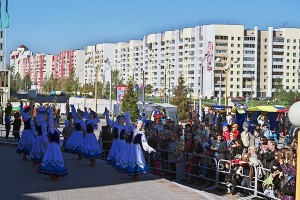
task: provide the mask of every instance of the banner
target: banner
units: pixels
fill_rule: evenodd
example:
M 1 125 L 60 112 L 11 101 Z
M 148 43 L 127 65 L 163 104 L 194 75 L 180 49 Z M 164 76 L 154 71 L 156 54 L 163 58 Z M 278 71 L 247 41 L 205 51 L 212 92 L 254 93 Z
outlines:
M 122 104 L 122 101 L 125 93 L 127 89 L 127 86 L 118 86 L 116 87 L 117 93 L 116 91 L 117 96 L 116 94 L 117 98 L 117 102 L 118 104 Z
M 208 54 L 207 61 L 207 71 L 212 71 L 213 67 L 212 68 L 213 53 L 213 44 L 212 42 L 208 42 L 207 51 L 207 56 Z

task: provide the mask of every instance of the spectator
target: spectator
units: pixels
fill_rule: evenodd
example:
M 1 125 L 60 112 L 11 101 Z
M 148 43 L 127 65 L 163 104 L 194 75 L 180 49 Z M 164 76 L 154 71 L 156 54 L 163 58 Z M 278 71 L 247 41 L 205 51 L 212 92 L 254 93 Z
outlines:
M 213 128 L 215 123 L 215 118 L 214 114 L 212 110 L 209 110 L 208 114 L 207 115 L 207 116 L 209 127 L 210 132 Z
M 241 139 L 237 139 L 236 138 L 235 143 L 236 144 L 232 145 L 232 152 L 231 159 L 241 159 L 243 154 L 244 154 L 245 150 L 245 148 Z
M 231 128 L 231 133 L 229 134 L 233 134 L 234 138 L 240 138 L 240 133 L 238 129 L 238 124 L 233 124 Z
M 260 145 L 260 140 L 261 136 L 260 138 L 261 133 L 260 135 L 260 129 L 255 129 L 254 134 L 254 146 L 258 149 Z
M 14 120 L 12 124 L 13 126 L 13 132 L 14 138 L 15 140 L 19 140 L 20 138 L 20 132 L 21 124 L 21 120 L 19 112 L 16 112 L 14 115 Z
M 70 106 L 68 100 L 66 103 L 66 113 L 67 117 L 70 112 Z
M 243 126 L 244 131 L 241 133 L 241 139 L 243 143 L 244 147 L 248 148 L 250 145 L 251 134 L 250 133 L 248 130 L 248 124 L 245 123 Z
M 226 153 L 227 148 L 226 141 L 223 140 L 223 138 L 222 134 L 218 134 L 217 136 L 217 140 L 214 140 L 212 143 L 211 149 L 213 152 L 215 158 L 218 159 L 225 159 Z
M 5 124 L 6 136 L 6 140 L 8 140 L 9 134 L 11 127 L 11 122 L 10 117 L 8 113 L 5 113 Z
M 62 134 L 64 138 L 63 144 L 65 147 L 65 144 L 68 139 L 72 133 L 73 131 L 73 125 L 72 120 L 69 120 L 68 123 L 68 125 L 63 128 L 62 133 Z
M 228 112 L 227 116 L 226 114 L 226 121 L 229 131 L 231 131 L 231 126 L 232 126 L 234 121 L 233 120 L 233 116 L 232 118 L 231 112 Z
M 268 140 L 273 137 L 273 136 L 272 132 L 268 129 L 267 124 L 263 124 L 262 127 L 262 135 L 266 137 Z
M 157 124 L 155 125 L 155 129 L 159 132 L 164 131 L 164 126 L 161 119 L 159 119 Z
M 174 132 L 171 136 L 171 140 L 169 144 L 169 156 L 168 154 L 169 160 L 170 171 L 170 176 L 171 180 L 175 180 L 176 178 L 176 163 L 177 159 L 174 153 L 178 146 L 178 140 L 177 140 L 178 138 L 176 134 Z

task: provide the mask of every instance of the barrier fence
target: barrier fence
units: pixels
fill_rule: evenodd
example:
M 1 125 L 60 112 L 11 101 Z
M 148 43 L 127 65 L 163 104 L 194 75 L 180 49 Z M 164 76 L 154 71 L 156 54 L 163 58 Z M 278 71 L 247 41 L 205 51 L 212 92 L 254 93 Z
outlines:
M 145 152 L 145 159 L 152 173 L 158 176 L 171 178 L 173 180 L 180 180 L 184 179 L 187 180 L 192 179 L 196 182 L 200 182 L 204 180 L 210 182 L 209 186 L 203 190 L 210 190 L 216 188 L 225 188 L 229 189 L 236 188 L 248 194 L 244 199 L 259 198 L 269 198 L 279 200 L 279 198 L 269 196 L 271 195 L 265 193 L 265 188 L 262 186 L 264 181 L 270 176 L 270 170 L 262 167 L 252 166 L 254 171 L 254 175 L 252 180 L 250 180 L 248 175 L 243 173 L 243 166 L 239 171 L 239 165 L 231 160 L 222 159 L 218 160 L 216 158 L 175 151 L 170 151 L 162 149 L 156 149 L 156 153 L 150 154 Z M 9 136 L 6 140 L 6 130 L 0 130 L 0 134 L 1 142 L 15 144 L 19 141 L 13 138 L 13 131 L 9 131 Z M 110 149 L 112 141 L 102 141 L 100 136 L 98 139 L 104 153 L 102 158 L 106 159 Z M 234 185 L 231 180 L 237 178 L 240 180 Z

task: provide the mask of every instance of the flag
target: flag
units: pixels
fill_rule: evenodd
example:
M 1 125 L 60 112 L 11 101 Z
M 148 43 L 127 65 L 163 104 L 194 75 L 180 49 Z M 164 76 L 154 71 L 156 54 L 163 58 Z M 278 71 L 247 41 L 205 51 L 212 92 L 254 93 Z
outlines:
M 2 28 L 2 24 L 1 13 L 1 4 L 2 4 L 1 0 L 0 1 L 0 28 Z
M 9 20 L 8 7 L 8 0 L 6 0 L 6 14 L 5 15 L 6 19 L 6 23 L 5 28 L 9 28 Z

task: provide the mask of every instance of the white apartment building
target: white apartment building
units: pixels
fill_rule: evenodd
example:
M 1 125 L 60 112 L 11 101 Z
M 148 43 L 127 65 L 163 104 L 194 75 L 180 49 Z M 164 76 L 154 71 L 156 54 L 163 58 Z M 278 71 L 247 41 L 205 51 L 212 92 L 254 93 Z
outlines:
M 90 46 L 85 47 L 85 56 L 84 73 L 80 73 L 80 70 L 78 73 L 79 75 L 79 80 L 83 80 L 80 77 L 82 74 L 84 77 L 84 81 L 79 83 L 87 84 L 91 83 L 95 83 L 96 79 L 96 71 L 98 67 L 98 75 L 97 80 L 103 82 L 105 82 L 110 81 L 111 77 L 110 68 L 115 69 L 115 44 L 111 44 L 105 43 L 103 44 L 98 44 Z
M 300 46 L 300 29 L 294 28 L 288 28 L 274 29 L 273 27 L 269 27 L 268 30 L 263 31 L 259 31 L 260 37 L 260 63 L 259 61 L 260 69 L 260 89 L 261 95 L 269 97 L 273 96 L 277 88 L 283 86 L 283 88 L 287 90 L 300 91 L 300 78 L 299 74 L 300 70 L 299 62 L 300 62 L 299 52 Z
M 84 71 L 83 71 L 85 67 L 85 51 L 83 50 L 75 50 L 74 55 L 74 77 L 77 78 L 78 78 L 78 82 L 80 83 L 84 83 L 84 76 L 81 76 L 78 74 L 82 73 L 83 75 Z
M 116 46 L 116 55 L 115 57 L 116 69 L 118 69 L 120 73 L 120 77 L 122 78 L 122 81 L 126 83 L 129 79 L 130 78 L 134 78 L 134 81 L 139 84 L 142 84 L 142 78 L 141 74 L 143 70 L 144 61 L 143 54 L 143 42 L 140 40 L 131 40 L 127 43 L 117 43 Z
M 33 55 L 34 54 L 30 51 L 28 49 L 25 45 L 20 45 L 17 49 L 17 50 L 12 51 L 10 54 L 10 66 L 13 66 L 14 68 L 14 72 L 15 74 L 19 73 L 21 77 L 24 77 L 23 71 L 24 73 L 23 66 L 23 59 Z

